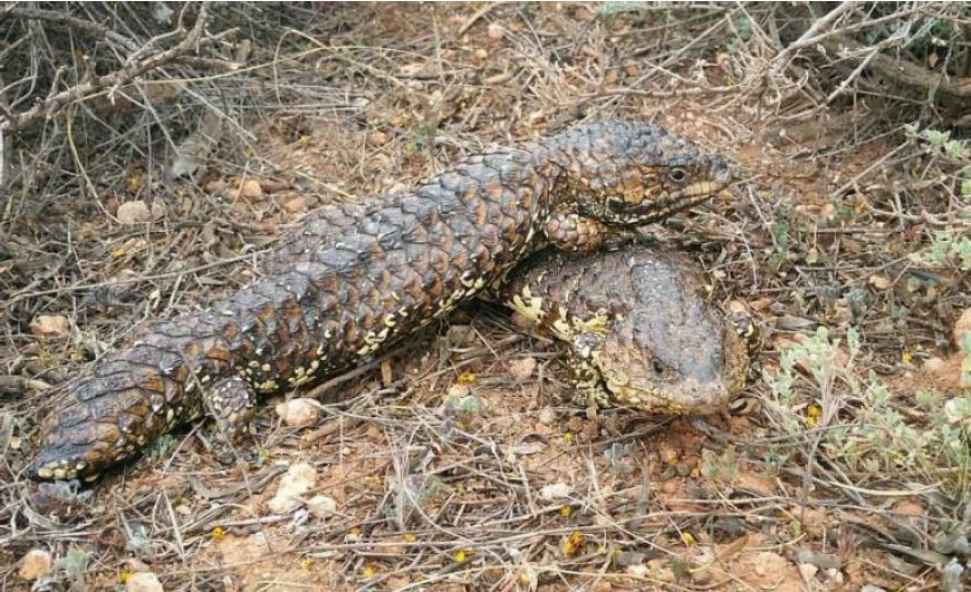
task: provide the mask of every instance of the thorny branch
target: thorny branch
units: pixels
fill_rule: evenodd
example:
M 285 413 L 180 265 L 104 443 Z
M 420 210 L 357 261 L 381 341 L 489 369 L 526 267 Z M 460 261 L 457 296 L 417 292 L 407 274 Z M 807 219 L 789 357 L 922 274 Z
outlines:
M 207 4 L 201 3 L 194 27 L 190 31 L 178 30 L 174 32 L 183 38 L 177 45 L 107 74 L 76 85 L 46 98 L 24 112 L 3 114 L 0 118 L 0 131 L 15 131 L 24 128 L 40 118 L 49 118 L 69 104 L 88 98 L 107 89 L 116 89 L 133 81 L 140 76 L 193 51 L 199 44 L 217 40 L 235 32 L 231 30 L 207 38 L 203 37 L 207 16 Z M 53 18 L 47 11 L 28 11 L 23 15 L 29 18 Z M 88 23 L 94 31 L 104 32 L 100 26 L 93 23 Z M 73 19 L 64 16 L 62 21 L 73 24 Z M 20 9 L 16 9 L 7 13 L 17 15 Z
M 67 27 L 91 32 L 105 39 L 116 42 L 133 52 L 139 50 L 139 44 L 131 39 L 95 22 L 71 16 L 62 12 L 32 8 L 25 8 L 14 5 L 3 16 L 17 18 L 43 20 L 63 25 Z
M 861 86 L 881 94 L 889 92 L 893 95 L 895 86 L 919 91 L 933 103 L 943 107 L 941 116 L 947 124 L 960 126 L 968 116 L 966 100 L 971 94 L 971 79 L 960 65 L 971 60 L 971 47 L 968 43 L 968 29 L 962 26 L 961 13 L 947 5 L 906 2 L 896 3 L 889 14 L 862 14 L 866 6 L 845 1 L 819 17 L 811 16 L 811 4 L 797 5 L 795 13 L 776 14 L 777 28 L 785 26 L 795 30 L 797 38 L 786 44 L 772 60 L 770 71 L 776 75 L 793 67 L 793 59 L 800 53 L 822 66 L 843 71 L 841 79 L 822 104 L 828 104 L 836 97 Z M 923 56 L 914 56 L 914 46 L 922 42 L 935 45 L 948 44 L 948 58 L 956 67 L 949 69 L 946 63 L 935 66 L 933 61 L 926 67 L 919 62 Z M 930 40 L 931 25 L 950 28 L 951 38 Z M 864 73 L 873 75 L 884 83 L 882 87 L 871 83 Z

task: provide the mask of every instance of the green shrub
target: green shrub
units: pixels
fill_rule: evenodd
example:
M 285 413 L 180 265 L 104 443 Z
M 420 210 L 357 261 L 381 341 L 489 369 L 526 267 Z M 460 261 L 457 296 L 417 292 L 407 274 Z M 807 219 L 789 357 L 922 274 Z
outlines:
M 894 396 L 872 371 L 864 380 L 857 375 L 856 361 L 860 352 L 859 334 L 852 328 L 847 331 L 845 352 L 838 339 L 830 339 L 827 328 L 820 328 L 813 337 L 782 352 L 779 371 L 766 377 L 771 390 L 768 411 L 781 432 L 791 435 L 794 446 L 811 445 L 818 437 L 819 451 L 857 484 L 890 479 L 942 484 L 959 492 L 966 488 L 969 459 L 969 434 L 971 430 L 971 390 L 945 394 L 928 391 Z

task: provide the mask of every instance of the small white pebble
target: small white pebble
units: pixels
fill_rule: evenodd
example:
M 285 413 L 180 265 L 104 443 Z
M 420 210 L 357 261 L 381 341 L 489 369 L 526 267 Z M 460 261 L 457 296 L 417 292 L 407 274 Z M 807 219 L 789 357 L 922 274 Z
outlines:
M 545 425 L 550 425 L 554 423 L 557 418 L 556 411 L 552 407 L 548 406 L 540 410 L 539 413 L 538 418 L 541 423 Z
M 297 398 L 278 404 L 275 408 L 276 413 L 287 426 L 296 428 L 305 427 L 315 424 L 319 418 L 321 412 L 319 407 L 313 399 L 305 398 Z
M 317 476 L 316 468 L 307 463 L 298 463 L 291 466 L 281 480 L 274 498 L 269 501 L 268 506 L 274 513 L 283 514 L 288 513 L 298 508 L 301 504 L 301 496 L 310 491 L 316 482 Z
M 323 495 L 316 495 L 307 501 L 307 507 L 312 515 L 318 518 L 325 518 L 337 512 L 337 503 L 333 498 Z
M 218 194 L 223 192 L 227 189 L 228 185 L 225 179 L 219 178 L 209 181 L 205 186 L 205 192 L 212 194 Z
M 116 212 L 116 216 L 121 224 L 130 225 L 148 222 L 152 220 L 153 216 L 152 212 L 144 201 L 137 200 L 126 202 L 120 205 Z
M 247 179 L 239 186 L 239 193 L 242 197 L 252 199 L 262 197 L 264 192 L 259 181 L 255 179 Z
M 164 588 L 156 575 L 151 572 L 138 572 L 130 576 L 126 583 L 126 592 L 164 592 Z
M 537 365 L 536 359 L 532 357 L 526 357 L 514 360 L 509 363 L 509 371 L 512 378 L 519 382 L 525 381 L 531 377 Z
M 20 563 L 19 577 L 22 579 L 30 581 L 36 580 L 49 574 L 51 570 L 52 562 L 51 554 L 47 551 L 42 549 L 32 549 L 25 554 Z
M 798 567 L 800 573 L 806 582 L 814 578 L 819 570 L 819 568 L 814 565 L 807 563 L 801 563 Z
M 633 565 L 626 566 L 626 573 L 632 576 L 640 578 L 644 578 L 649 575 L 647 566 L 640 564 Z
M 548 501 L 559 498 L 566 498 L 573 492 L 572 487 L 564 483 L 558 483 L 556 484 L 550 484 L 541 488 L 540 493 L 541 498 Z
M 61 337 L 69 335 L 71 331 L 71 325 L 69 319 L 61 315 L 38 315 L 31 321 L 30 326 L 31 331 L 34 335 L 45 336 L 59 336 Z
M 297 214 L 305 212 L 308 208 L 306 199 L 298 196 L 283 203 L 283 207 L 289 214 Z

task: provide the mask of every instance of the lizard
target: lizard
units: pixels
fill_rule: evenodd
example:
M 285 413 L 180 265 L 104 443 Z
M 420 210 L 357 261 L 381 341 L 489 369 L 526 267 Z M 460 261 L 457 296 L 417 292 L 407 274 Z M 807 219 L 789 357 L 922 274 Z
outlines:
M 573 252 L 597 250 L 619 230 L 659 220 L 700 203 L 728 186 L 733 178 L 727 162 L 684 139 L 646 122 L 614 120 L 577 125 L 560 133 L 516 146 L 467 157 L 411 189 L 323 207 L 308 215 L 298 231 L 283 240 L 266 261 L 264 276 L 202 310 L 152 324 L 127 346 L 96 361 L 91 373 L 66 384 L 66 403 L 43 422 L 40 449 L 31 466 L 31 475 L 42 480 L 94 479 L 108 467 L 132 457 L 157 437 L 203 415 L 212 416 L 219 430 L 233 438 L 251 418 L 259 395 L 304 387 L 370 359 L 503 278 L 527 255 L 546 243 Z

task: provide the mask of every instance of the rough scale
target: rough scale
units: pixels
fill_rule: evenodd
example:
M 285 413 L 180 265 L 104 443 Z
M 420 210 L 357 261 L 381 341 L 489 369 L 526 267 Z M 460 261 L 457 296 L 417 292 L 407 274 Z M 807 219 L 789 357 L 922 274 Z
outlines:
M 706 302 L 702 274 L 682 256 L 657 250 L 643 245 L 632 245 L 620 251 L 568 256 L 552 250 L 541 251 L 524 262 L 500 290 L 499 299 L 542 332 L 567 343 L 569 366 L 582 404 L 594 407 L 621 406 L 648 412 L 676 414 L 707 414 L 723 409 L 743 389 L 749 368 L 748 325 L 737 322 Z
M 301 232 L 283 242 L 267 262 L 265 277 L 201 312 L 157 323 L 133 344 L 96 362 L 93 373 L 69 386 L 68 404 L 50 419 L 32 472 L 41 479 L 93 478 L 109 465 L 125 460 L 160 435 L 203 414 L 212 415 L 220 429 L 232 435 L 251 418 L 257 394 L 304 386 L 363 362 L 500 279 L 529 253 L 548 241 L 565 250 L 588 251 L 599 246 L 616 228 L 654 221 L 698 203 L 728 185 L 731 178 L 725 162 L 658 128 L 644 123 L 613 121 L 578 126 L 558 135 L 516 148 L 469 157 L 410 191 L 362 199 L 360 204 L 327 206 L 308 216 Z

